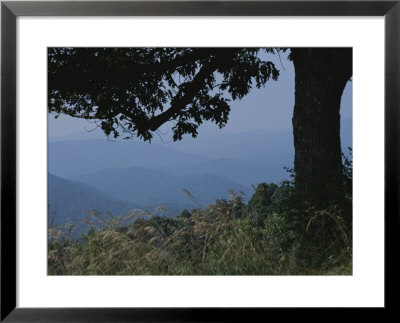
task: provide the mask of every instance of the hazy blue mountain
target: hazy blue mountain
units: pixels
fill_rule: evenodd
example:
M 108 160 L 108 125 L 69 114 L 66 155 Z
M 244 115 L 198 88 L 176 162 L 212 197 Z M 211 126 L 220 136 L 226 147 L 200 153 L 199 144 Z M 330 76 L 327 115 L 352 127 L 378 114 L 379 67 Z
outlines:
M 84 140 L 54 141 L 49 143 L 49 171 L 56 175 L 63 177 L 71 177 L 94 172 L 109 168 L 118 168 L 141 167 L 164 170 L 179 175 L 197 174 L 204 173 L 215 174 L 246 185 L 262 181 L 278 183 L 289 177 L 283 167 L 293 167 L 294 153 L 292 130 L 266 130 L 241 133 L 230 133 L 214 131 L 202 133 L 201 128 L 198 138 L 184 137 L 181 142 L 161 142 L 160 138 L 156 136 L 151 144 L 135 140 L 128 140 L 108 141 L 104 139 Z M 341 121 L 342 150 L 347 154 L 347 147 L 352 146 L 352 119 L 348 118 Z
M 76 177 L 74 179 L 91 185 L 104 192 L 120 199 L 136 203 L 147 206 L 172 206 L 177 209 L 188 208 L 194 208 L 215 202 L 215 199 L 224 198 L 229 198 L 228 189 L 240 190 L 245 193 L 248 199 L 251 195 L 253 190 L 248 187 L 220 176 L 209 174 L 196 174 L 181 176 L 174 175 L 166 172 L 143 168 L 135 167 L 124 169 L 108 169 L 93 173 Z M 191 199 L 183 190 L 187 190 L 195 199 Z
M 262 152 L 266 154 L 274 153 L 276 155 L 280 153 L 294 153 L 293 142 L 293 136 L 291 130 L 265 130 L 239 133 L 229 133 L 221 132 L 221 134 L 209 135 L 204 135 L 200 132 L 197 138 L 185 137 L 180 142 L 166 143 L 165 146 L 173 148 L 186 153 L 194 153 L 202 155 L 212 156 L 217 159 L 224 158 L 228 158 L 245 160 L 249 160 L 248 155 L 257 152 Z M 257 162 L 257 160 L 252 160 L 252 162 Z
M 70 133 L 68 134 L 49 137 L 48 141 L 50 142 L 65 141 L 88 140 L 102 140 L 106 139 L 104 132 L 101 129 L 97 128 L 95 129 L 90 131 L 86 130 L 79 131 Z M 51 122 L 52 118 L 53 117 L 49 117 L 49 122 Z M 52 126 L 54 127 L 53 123 Z
M 270 159 L 269 163 L 265 163 L 269 166 L 261 164 L 228 158 L 222 158 L 202 163 L 179 166 L 162 167 L 160 169 L 176 175 L 194 175 L 209 174 L 221 176 L 241 184 L 248 187 L 253 184 L 256 185 L 262 182 L 274 182 L 278 183 L 288 176 L 277 160 Z M 276 162 L 276 167 L 270 167 Z
M 205 136 L 200 133 L 197 138 L 184 137 L 183 142 L 155 143 L 148 144 L 134 140 L 123 141 L 87 140 L 54 141 L 49 143 L 49 171 L 58 176 L 71 178 L 90 184 L 98 190 L 110 195 L 116 200 L 123 200 L 146 206 L 165 205 L 174 209 L 197 207 L 197 203 L 185 196 L 183 189 L 187 190 L 195 197 L 199 204 L 213 203 L 216 198 L 228 198 L 227 188 L 242 190 L 250 197 L 252 193 L 249 185 L 264 182 L 279 182 L 289 177 L 283 167 L 293 167 L 294 152 L 292 130 L 265 130 L 244 133 L 209 132 Z M 347 147 L 352 145 L 352 119 L 341 119 L 342 149 L 347 154 Z M 65 202 L 67 194 L 63 193 L 60 198 L 65 205 L 65 214 L 70 214 L 72 206 Z
M 232 133 L 214 130 L 214 132 L 206 131 L 203 133 L 200 127 L 198 137 L 194 138 L 188 136 L 184 137 L 182 141 L 167 143 L 164 145 L 188 153 L 193 153 L 211 156 L 218 158 L 246 158 L 246 154 L 257 152 L 273 153 L 276 155 L 280 153 L 286 154 L 288 152 L 294 155 L 293 131 L 291 127 L 287 129 L 280 129 L 258 130 L 248 132 Z M 342 147 L 352 146 L 352 118 L 341 118 L 341 135 Z
M 93 210 L 97 210 L 107 217 L 107 212 L 109 212 L 114 216 L 118 216 L 130 210 L 139 207 L 130 203 L 122 201 L 102 192 L 87 184 L 68 180 L 49 174 L 48 175 L 48 192 L 49 220 L 55 225 L 64 224 L 70 222 L 79 223 L 79 219 L 83 219 Z M 54 222 L 51 220 L 54 215 Z
M 262 182 L 272 182 L 279 183 L 288 178 L 288 174 L 284 169 L 284 167 L 292 168 L 294 157 L 293 136 L 290 130 L 266 130 L 264 131 L 258 131 L 242 133 L 222 133 L 219 135 L 202 135 L 201 132 L 197 138 L 184 138 L 182 142 L 164 144 L 168 147 L 172 147 L 183 152 L 192 154 L 196 152 L 197 154 L 214 157 L 214 160 L 183 166 L 184 167 L 165 166 L 160 168 L 178 175 L 208 173 L 220 175 L 245 185 L 256 184 Z
M 48 171 L 56 175 L 63 177 L 72 177 L 109 168 L 146 167 L 151 168 L 155 168 L 163 166 L 173 166 L 204 162 L 212 159 L 208 157 L 190 154 L 173 149 L 167 146 L 151 143 L 151 144 L 132 140 L 126 141 L 109 141 L 105 140 L 82 140 L 60 141 L 50 142 L 48 146 Z
M 287 167 L 292 168 L 294 160 L 294 146 L 292 129 L 285 130 L 264 130 L 241 133 L 222 133 L 219 135 L 202 135 L 201 132 L 197 138 L 186 137 L 180 142 L 164 144 L 186 153 L 195 153 L 208 156 L 213 156 L 216 160 L 204 162 L 204 166 L 197 166 L 206 168 L 214 163 L 218 169 L 219 160 L 224 159 L 227 163 L 227 167 L 226 172 L 230 173 L 230 169 L 228 158 L 232 163 L 232 174 L 236 168 L 237 161 L 244 161 L 252 164 L 252 166 L 257 172 L 250 171 L 253 173 L 258 173 L 264 177 L 264 181 L 277 183 L 288 178 L 288 174 L 282 167 Z M 348 150 L 347 147 L 352 147 L 352 118 L 346 118 L 341 120 L 341 142 L 343 152 L 347 154 Z M 185 166 L 182 171 L 195 167 L 193 166 Z M 165 167 L 165 169 L 176 171 L 173 167 L 169 168 Z M 235 178 L 226 176 L 229 178 L 245 183 Z M 254 178 L 250 174 L 250 178 Z

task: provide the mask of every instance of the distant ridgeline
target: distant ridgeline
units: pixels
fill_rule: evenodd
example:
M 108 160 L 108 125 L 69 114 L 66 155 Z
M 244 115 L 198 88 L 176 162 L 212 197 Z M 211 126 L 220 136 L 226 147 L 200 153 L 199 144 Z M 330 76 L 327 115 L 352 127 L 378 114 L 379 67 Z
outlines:
M 85 227 L 82 220 L 90 216 L 90 212 L 101 212 L 103 216 L 108 216 L 108 213 L 116 216 L 120 215 L 137 206 L 117 199 L 105 193 L 104 193 L 89 185 L 60 178 L 49 173 L 48 178 L 48 220 L 49 227 L 63 225 L 67 223 L 74 223 L 75 225 Z
M 104 217 L 125 215 L 133 209 L 144 210 L 152 214 L 157 206 L 163 206 L 167 208 L 161 215 L 178 216 L 183 209 L 191 209 L 203 207 L 217 199 L 229 199 L 228 189 L 244 192 L 244 202 L 249 200 L 254 192 L 251 187 L 263 182 L 278 184 L 290 177 L 283 167 L 293 167 L 293 141 L 291 132 L 273 131 L 268 132 L 257 132 L 237 134 L 223 134 L 219 136 L 200 136 L 192 141 L 188 138 L 181 142 L 161 144 L 154 143 L 150 144 L 132 140 L 126 141 L 108 141 L 104 139 L 50 141 L 49 146 L 49 172 L 48 187 L 49 225 L 57 225 L 80 221 L 94 212 Z M 351 121 L 342 123 L 342 132 L 345 138 L 351 138 Z M 352 145 L 344 140 L 343 145 Z
M 242 191 L 247 199 L 252 195 L 252 189 L 219 176 L 206 174 L 202 175 L 193 175 L 179 176 L 160 171 L 150 170 L 139 167 L 126 169 L 110 169 L 97 172 L 92 174 L 76 177 L 72 180 L 63 179 L 49 173 L 48 183 L 49 224 L 58 225 L 77 221 L 90 215 L 91 211 L 96 210 L 107 218 L 109 213 L 113 216 L 118 216 L 126 213 L 133 209 L 144 210 L 152 214 L 157 206 L 165 206 L 163 215 L 176 216 L 185 208 L 190 209 L 203 207 L 210 203 L 214 203 L 216 199 L 229 198 L 229 190 Z

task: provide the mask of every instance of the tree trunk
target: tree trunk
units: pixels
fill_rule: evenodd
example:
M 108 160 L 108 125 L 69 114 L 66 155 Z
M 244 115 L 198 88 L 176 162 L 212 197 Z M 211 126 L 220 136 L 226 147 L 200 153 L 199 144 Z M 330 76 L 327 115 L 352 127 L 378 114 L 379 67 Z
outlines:
M 295 190 L 300 198 L 320 205 L 336 201 L 343 196 L 343 179 L 340 134 L 340 107 L 341 97 L 345 86 L 352 74 L 352 48 L 293 48 L 291 55 L 295 69 L 295 104 L 292 122 L 293 126 L 295 153 L 294 167 L 295 175 Z

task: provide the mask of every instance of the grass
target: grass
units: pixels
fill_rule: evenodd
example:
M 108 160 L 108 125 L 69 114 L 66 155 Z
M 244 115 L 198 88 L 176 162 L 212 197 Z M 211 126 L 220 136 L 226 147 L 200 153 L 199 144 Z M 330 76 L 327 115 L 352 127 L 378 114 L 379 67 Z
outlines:
M 218 200 L 213 204 L 206 207 L 184 212 L 176 218 L 160 217 L 137 210 L 124 217 L 103 216 L 95 211 L 85 223 L 93 228 L 75 239 L 72 231 L 76 228 L 70 225 L 49 230 L 48 266 L 48 275 L 352 275 L 352 250 L 351 217 L 351 212 L 337 206 L 323 209 L 308 208 L 292 209 L 286 199 L 281 198 L 277 201 L 272 201 L 268 208 L 263 207 L 261 214 L 256 204 L 244 204 L 241 195 L 231 192 L 231 200 Z M 295 219 L 303 219 L 300 223 Z

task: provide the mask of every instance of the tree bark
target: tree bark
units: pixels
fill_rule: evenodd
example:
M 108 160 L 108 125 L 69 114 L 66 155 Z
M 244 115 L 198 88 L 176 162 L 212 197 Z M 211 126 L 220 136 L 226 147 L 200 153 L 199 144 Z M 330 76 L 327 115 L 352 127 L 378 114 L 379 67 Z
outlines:
M 300 198 L 320 205 L 337 201 L 343 196 L 343 170 L 341 153 L 340 130 L 340 106 L 341 98 L 345 85 L 352 75 L 352 48 L 293 48 L 291 55 L 295 69 L 295 104 L 292 122 L 293 127 L 295 154 L 294 166 L 295 176 L 295 190 Z

